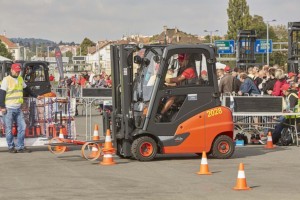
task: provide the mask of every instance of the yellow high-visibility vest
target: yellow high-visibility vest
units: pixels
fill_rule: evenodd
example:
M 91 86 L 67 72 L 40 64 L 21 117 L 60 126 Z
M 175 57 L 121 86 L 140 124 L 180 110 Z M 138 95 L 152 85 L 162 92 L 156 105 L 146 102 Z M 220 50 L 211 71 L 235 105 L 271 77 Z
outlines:
M 9 76 L 6 77 L 7 81 L 7 88 L 5 100 L 5 104 L 8 105 L 22 104 L 23 102 L 23 78 L 20 76 L 18 76 L 18 84 L 13 77 Z

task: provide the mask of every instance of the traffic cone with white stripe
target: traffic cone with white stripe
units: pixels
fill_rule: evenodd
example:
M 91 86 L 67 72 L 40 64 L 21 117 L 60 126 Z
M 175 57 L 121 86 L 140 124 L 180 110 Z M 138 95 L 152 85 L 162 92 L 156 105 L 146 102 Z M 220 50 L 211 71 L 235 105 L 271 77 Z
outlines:
M 265 146 L 266 149 L 271 149 L 275 147 L 273 144 L 272 138 L 272 134 L 273 133 L 269 132 L 267 138 L 267 144 Z
M 109 151 L 103 151 L 104 153 L 102 162 L 99 163 L 102 165 L 115 165 L 116 163 L 114 161 L 112 153 Z
M 200 171 L 196 173 L 198 174 L 201 175 L 210 175 L 212 174 L 209 170 L 207 159 L 206 153 L 207 152 L 203 151 L 202 156 L 200 168 Z
M 61 128 L 60 127 L 59 138 L 64 139 L 63 129 Z
M 103 150 L 110 151 L 108 150 L 113 150 L 114 152 L 114 149 L 112 145 L 112 143 L 111 134 L 109 129 L 108 128 L 106 132 L 105 143 L 103 149 Z
M 106 134 L 105 142 L 104 146 L 102 150 L 104 155 L 103 154 L 103 158 L 102 162 L 99 163 L 102 165 L 113 165 L 117 163 L 114 162 L 113 155 L 112 155 L 115 151 L 115 150 L 112 145 L 112 143 L 110 131 L 108 128 Z
M 100 140 L 98 128 L 98 126 L 99 125 L 95 124 L 93 137 L 92 138 L 93 141 L 98 140 Z
M 93 144 L 92 147 L 91 154 L 87 157 L 91 159 L 91 158 L 95 158 L 99 155 L 98 152 L 99 151 L 101 150 L 99 149 L 98 149 L 97 145 Z M 98 126 L 99 125 L 95 124 L 94 131 L 92 139 L 94 141 L 96 141 L 100 140 L 98 128 Z
M 69 148 L 65 146 L 56 146 L 55 148 L 57 152 L 59 152 L 63 150 L 63 148 L 65 153 L 65 151 L 69 151 Z M 60 128 L 59 137 L 57 138 L 62 139 L 61 141 L 63 142 L 65 138 L 64 137 L 63 130 L 64 129 Z
M 235 190 L 250 190 L 251 188 L 247 186 L 247 185 L 244 169 L 244 164 L 242 163 L 240 163 L 239 168 L 236 184 L 236 186 L 232 188 Z
M 98 156 L 98 158 L 100 154 L 97 152 L 101 151 L 101 148 L 100 150 L 96 144 L 93 144 L 92 147 L 91 154 L 87 157 L 90 159 L 94 158 L 97 159 L 96 157 Z

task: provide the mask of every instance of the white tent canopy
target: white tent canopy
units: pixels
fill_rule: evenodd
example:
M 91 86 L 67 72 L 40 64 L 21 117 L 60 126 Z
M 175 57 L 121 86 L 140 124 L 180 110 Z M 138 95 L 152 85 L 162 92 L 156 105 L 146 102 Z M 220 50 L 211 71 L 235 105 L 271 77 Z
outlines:
M 11 61 L 11 60 L 7 58 L 0 55 L 0 61 Z
M 227 66 L 225 64 L 218 62 L 216 62 L 216 69 L 223 69 Z

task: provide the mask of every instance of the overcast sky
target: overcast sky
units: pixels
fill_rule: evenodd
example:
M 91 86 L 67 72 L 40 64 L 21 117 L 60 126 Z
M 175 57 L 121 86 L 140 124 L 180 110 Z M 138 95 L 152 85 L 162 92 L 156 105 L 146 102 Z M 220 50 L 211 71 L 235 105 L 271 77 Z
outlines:
M 164 24 L 171 28 L 177 27 L 181 30 L 188 33 L 202 35 L 207 35 L 202 30 L 219 30 L 219 35 L 224 35 L 227 31 L 227 17 L 228 0 L 125 0 L 0 0 L 0 34 L 6 33 L 7 37 L 36 38 L 48 39 L 57 42 L 61 41 L 68 42 L 74 41 L 80 43 L 86 36 L 94 41 L 109 39 L 114 40 L 119 39 L 124 35 L 131 34 L 152 35 L 162 32 Z M 250 10 L 251 15 L 260 15 L 266 20 L 277 19 L 272 25 L 282 24 L 286 25 L 290 21 L 300 21 L 300 0 L 247 0 Z

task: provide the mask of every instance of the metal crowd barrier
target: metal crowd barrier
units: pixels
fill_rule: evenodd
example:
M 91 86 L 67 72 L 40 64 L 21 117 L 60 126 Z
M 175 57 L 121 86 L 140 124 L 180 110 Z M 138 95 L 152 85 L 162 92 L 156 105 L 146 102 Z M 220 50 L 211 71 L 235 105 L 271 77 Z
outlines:
M 222 96 L 221 101 L 222 105 L 228 107 L 232 110 L 235 129 L 240 133 L 248 133 L 252 134 L 267 135 L 268 131 L 273 130 L 278 123 L 277 119 L 282 116 L 290 116 L 290 118 L 294 118 L 294 123 L 291 123 L 290 126 L 293 130 L 292 131 L 292 135 L 295 139 L 297 146 L 299 146 L 299 133 L 297 129 L 296 123 L 296 116 L 300 114 L 300 113 L 287 112 L 283 112 L 284 105 L 284 101 L 283 97 L 278 97 L 265 95 L 249 96 L 235 96 L 230 94 L 226 94 Z
M 293 119 L 293 122 L 289 123 L 289 126 L 293 129 L 292 136 L 295 140 L 296 145 L 299 146 L 299 131 L 297 128 L 297 122 L 296 118 L 300 115 L 300 113 L 286 112 L 233 112 L 233 119 L 235 127 L 235 129 L 241 133 L 256 133 L 260 134 L 264 133 L 265 134 L 270 130 L 275 128 L 276 124 L 280 123 L 276 120 L 280 117 L 283 116 Z
M 85 138 L 87 141 L 91 140 L 93 135 L 94 130 L 94 124 L 96 124 L 100 125 L 100 128 L 103 127 L 101 114 L 99 110 L 99 106 L 102 105 L 105 107 L 100 109 L 103 109 L 112 104 L 112 96 L 111 89 L 109 88 L 81 88 L 80 95 L 79 97 L 76 97 L 76 106 L 82 106 L 82 115 L 85 115 L 85 125 L 86 123 L 85 132 Z M 95 116 L 99 116 L 99 118 L 95 118 Z M 103 134 L 103 130 L 101 128 L 102 132 Z
M 66 97 L 77 98 L 81 96 L 81 91 L 82 91 L 81 87 L 69 86 L 71 87 L 52 87 L 52 91 L 58 96 L 56 97 Z
M 75 98 L 61 97 L 47 97 L 40 100 L 33 98 L 24 98 L 24 102 L 21 108 L 23 112 L 26 124 L 25 139 L 25 145 L 30 146 L 37 146 L 44 145 L 45 141 L 48 141 L 48 139 L 59 135 L 60 127 L 63 131 L 64 137 L 69 138 L 76 138 L 76 129 L 74 117 L 75 116 L 76 102 Z M 0 118 L 0 146 L 7 146 L 5 139 L 5 126 L 1 113 Z M 17 133 L 17 128 L 15 123 L 12 128 L 12 132 L 16 137 Z

